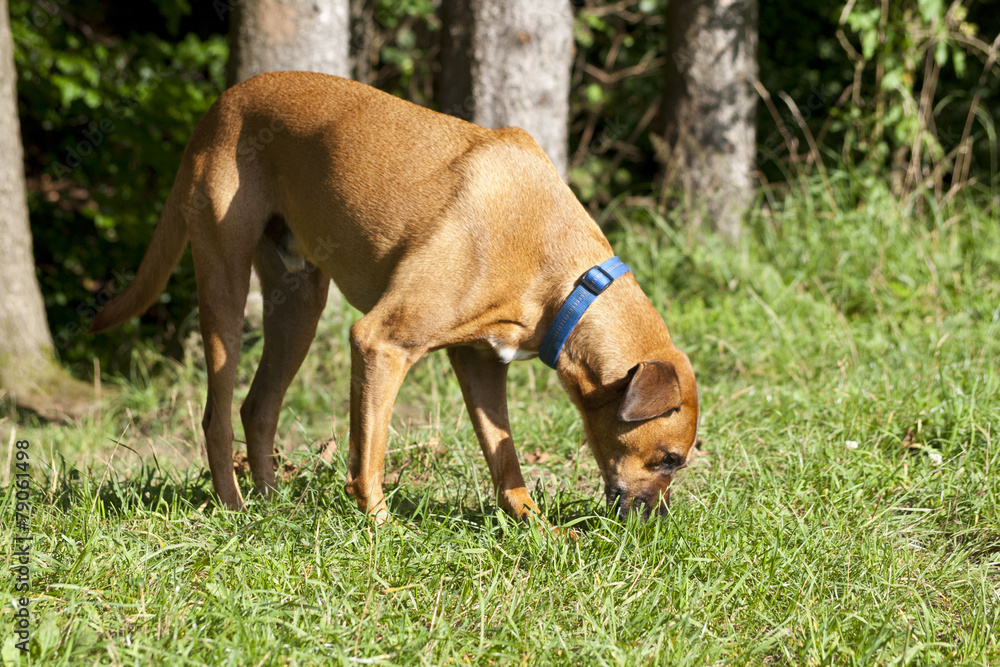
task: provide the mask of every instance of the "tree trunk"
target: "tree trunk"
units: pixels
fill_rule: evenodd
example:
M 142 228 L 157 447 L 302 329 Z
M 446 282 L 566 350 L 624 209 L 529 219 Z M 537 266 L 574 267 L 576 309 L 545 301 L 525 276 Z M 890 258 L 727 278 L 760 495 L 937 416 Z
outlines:
M 443 26 L 442 67 L 438 93 L 443 111 L 490 128 L 517 126 L 529 132 L 546 152 L 564 178 L 566 174 L 570 75 L 573 53 L 573 18 L 569 0 L 442 0 L 441 12 Z
M 349 0 L 246 0 L 234 4 L 230 25 L 230 43 L 231 51 L 228 75 L 230 85 L 267 71 L 296 70 L 314 71 L 346 77 L 350 77 L 349 42 Z
M 10 383 L 9 375 L 15 367 L 29 368 L 42 358 L 52 357 L 53 346 L 41 293 L 35 274 L 32 242 L 27 205 L 19 122 L 16 99 L 16 76 L 7 5 L 7 0 L 0 0 L 0 103 L 0 153 L 5 157 L 0 163 L 0 237 L 4 239 L 5 251 L 4 261 L 0 263 L 0 285 L 4 286 L 0 303 L 0 354 L 5 355 L 2 366 L 5 387 Z
M 234 4 L 230 22 L 230 55 L 227 77 L 230 86 L 264 72 L 290 70 L 314 71 L 349 78 L 351 74 L 350 49 L 350 0 L 245 0 Z M 252 326 L 259 327 L 263 319 L 263 299 L 255 269 L 252 273 L 245 314 Z M 327 302 L 339 301 L 339 291 L 331 288 Z
M 67 412 L 77 414 L 80 401 L 92 400 L 88 385 L 74 381 L 55 363 L 53 341 L 49 329 L 41 291 L 36 276 L 23 169 L 23 155 L 17 106 L 16 77 L 7 1 L 0 0 L 0 156 L 0 236 L 4 241 L 4 257 L 0 264 L 0 387 L 20 405 L 33 409 L 48 417 Z
M 756 96 L 753 85 L 757 75 L 757 0 L 671 0 L 667 9 L 668 56 L 663 112 L 665 192 L 676 191 L 682 198 L 682 205 L 689 207 L 690 222 L 697 226 L 708 224 L 731 241 L 737 239 L 741 232 L 742 218 L 754 195 L 755 125 Z

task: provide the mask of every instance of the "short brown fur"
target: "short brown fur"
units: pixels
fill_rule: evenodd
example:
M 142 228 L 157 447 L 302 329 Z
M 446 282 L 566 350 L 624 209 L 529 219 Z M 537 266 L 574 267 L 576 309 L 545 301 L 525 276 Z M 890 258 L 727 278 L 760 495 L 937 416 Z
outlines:
M 352 375 L 347 489 L 365 513 L 386 517 L 382 473 L 389 419 L 398 388 L 411 365 L 432 350 L 447 347 L 503 510 L 522 519 L 537 511 L 523 484 L 510 432 L 505 393 L 507 362 L 537 353 L 544 333 L 582 272 L 612 256 L 610 245 L 530 135 L 516 128 L 489 130 L 414 105 L 355 82 L 321 74 L 284 72 L 257 76 L 224 92 L 193 131 L 157 229 L 132 284 L 95 318 L 92 332 L 118 325 L 154 303 L 189 240 L 192 246 L 209 380 L 203 425 L 215 492 L 225 505 L 238 510 L 245 504 L 233 472 L 231 407 L 251 265 L 257 268 L 266 304 L 263 356 L 241 413 L 255 488 L 265 494 L 274 487 L 273 440 L 282 399 L 313 339 L 331 278 L 351 304 L 366 314 L 351 327 Z M 598 461 L 609 498 L 623 512 L 633 505 L 647 512 L 664 510 L 674 467 L 662 465 L 665 454 L 682 461 L 695 439 L 699 408 L 694 375 L 687 357 L 672 345 L 665 323 L 628 273 L 599 296 L 569 338 L 558 361 L 559 378 L 583 416 L 588 442 Z M 661 376 L 671 383 L 661 391 L 654 385 Z M 638 375 L 644 383 L 630 390 L 630 380 Z

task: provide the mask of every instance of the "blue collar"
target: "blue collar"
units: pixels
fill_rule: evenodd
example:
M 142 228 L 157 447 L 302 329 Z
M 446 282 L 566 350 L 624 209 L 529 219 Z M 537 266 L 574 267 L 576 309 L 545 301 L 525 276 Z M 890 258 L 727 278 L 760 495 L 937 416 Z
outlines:
M 582 276 L 564 303 L 544 336 L 539 352 L 540 359 L 551 368 L 555 368 L 558 357 L 566 341 L 585 311 L 612 282 L 631 270 L 617 257 L 613 257 L 599 265 L 591 268 Z

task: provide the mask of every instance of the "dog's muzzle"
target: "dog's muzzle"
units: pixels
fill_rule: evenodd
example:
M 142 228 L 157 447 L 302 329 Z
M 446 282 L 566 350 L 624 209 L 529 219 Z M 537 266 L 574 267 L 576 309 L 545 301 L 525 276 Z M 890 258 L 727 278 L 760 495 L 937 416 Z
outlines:
M 615 484 L 606 487 L 606 498 L 610 509 L 616 513 L 620 519 L 625 520 L 631 512 L 640 513 L 643 519 L 647 520 L 653 517 L 665 516 L 668 510 L 670 501 L 670 485 L 662 490 L 657 489 L 654 493 L 644 493 L 632 494 L 622 485 Z

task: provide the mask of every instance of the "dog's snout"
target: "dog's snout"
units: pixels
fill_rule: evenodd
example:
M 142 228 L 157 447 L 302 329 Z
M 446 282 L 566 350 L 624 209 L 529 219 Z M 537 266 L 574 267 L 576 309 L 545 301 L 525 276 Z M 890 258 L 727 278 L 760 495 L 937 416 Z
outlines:
M 620 519 L 626 519 L 631 512 L 640 513 L 644 519 L 667 515 L 670 499 L 670 489 L 658 490 L 654 493 L 630 493 L 627 488 L 619 484 L 613 484 L 606 487 L 606 496 L 609 508 L 617 514 Z
M 619 484 L 614 484 L 606 486 L 606 497 L 609 507 L 616 510 L 620 513 L 622 510 L 622 504 L 627 495 L 625 487 Z

